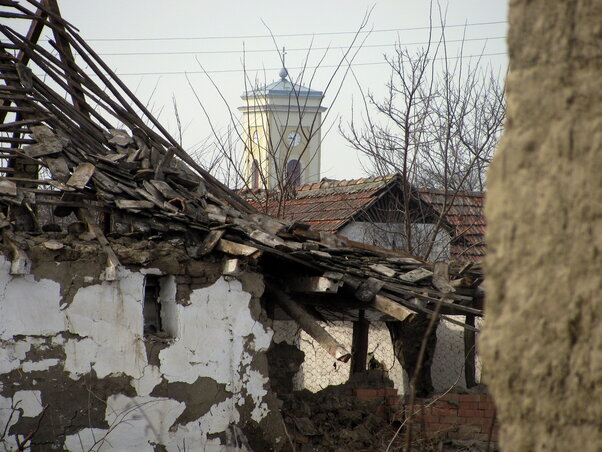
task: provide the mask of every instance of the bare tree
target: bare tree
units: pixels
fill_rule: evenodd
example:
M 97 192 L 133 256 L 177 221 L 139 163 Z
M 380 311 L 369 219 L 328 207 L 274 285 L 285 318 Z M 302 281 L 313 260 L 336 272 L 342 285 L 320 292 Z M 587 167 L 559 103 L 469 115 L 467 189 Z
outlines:
M 373 92 L 365 92 L 357 79 L 363 102 L 359 119 L 353 110 L 350 120 L 338 127 L 349 144 L 369 158 L 368 172 L 377 175 L 400 174 L 402 187 L 399 196 L 377 212 L 374 218 L 362 221 L 373 221 L 373 230 L 396 245 L 397 249 L 431 260 L 447 256 L 432 255 L 443 231 L 451 226 L 447 224 L 446 216 L 463 191 L 483 191 L 485 187 L 485 173 L 502 131 L 506 108 L 503 85 L 490 66 L 483 66 L 481 58 L 466 59 L 462 45 L 457 55 L 450 55 L 446 40 L 444 14 L 438 10 L 441 33 L 437 40 L 433 35 L 433 14 L 431 1 L 431 22 L 428 45 L 413 52 L 398 43 L 392 55 L 384 55 L 390 70 L 384 97 L 379 99 Z M 436 343 L 436 327 L 428 329 L 429 317 L 420 313 L 404 322 L 387 322 L 397 358 L 407 372 L 413 374 L 417 366 L 419 345 L 415 338 L 422 337 L 426 346 L 424 363 L 416 377 L 414 389 L 418 395 L 426 395 L 432 391 L 430 364 Z M 443 205 L 434 210 L 421 194 L 421 186 L 440 191 Z
M 375 222 L 404 224 L 400 233 L 405 237 L 395 242 L 404 244 L 402 250 L 428 258 L 444 223 L 444 218 L 455 198 L 462 191 L 483 191 L 485 186 L 485 173 L 501 134 L 505 113 L 504 87 L 491 67 L 481 65 L 481 58 L 467 59 L 461 47 L 458 55 L 450 56 L 446 40 L 444 14 L 439 10 L 441 35 L 437 40 L 433 36 L 434 27 L 431 20 L 428 45 L 412 52 L 398 43 L 393 54 L 385 56 L 390 72 L 385 96 L 381 99 L 371 92 L 365 92 L 358 81 L 363 101 L 361 119 L 353 110 L 350 120 L 339 126 L 341 133 L 352 147 L 357 149 L 369 158 L 368 172 L 377 175 L 400 174 L 403 182 L 403 192 L 395 206 L 391 206 L 390 212 L 397 220 L 374 218 Z M 419 186 L 439 190 L 443 193 L 446 203 L 433 220 L 433 212 L 419 202 Z M 431 223 L 434 227 L 417 230 L 416 223 Z

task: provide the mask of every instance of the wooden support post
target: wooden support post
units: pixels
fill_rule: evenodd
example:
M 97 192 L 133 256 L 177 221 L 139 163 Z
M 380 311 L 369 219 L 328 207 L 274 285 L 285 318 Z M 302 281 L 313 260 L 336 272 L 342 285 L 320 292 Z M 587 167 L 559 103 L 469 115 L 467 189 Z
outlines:
M 272 285 L 268 285 L 267 288 L 272 294 L 275 300 L 290 317 L 297 322 L 299 326 L 321 345 L 329 354 L 339 361 L 346 362 L 351 358 L 351 354 L 333 337 L 321 326 L 313 318 L 302 306 L 297 303 L 287 294 L 278 288 Z
M 366 370 L 369 332 L 370 323 L 365 317 L 365 312 L 363 309 L 359 311 L 359 319 L 353 323 L 352 349 L 350 376 L 362 372 Z
M 476 348 L 476 335 L 475 331 L 466 328 L 464 331 L 464 343 L 465 365 L 465 375 L 466 387 L 470 388 L 476 385 L 476 365 L 475 361 L 476 353 L 475 346 Z M 467 313 L 465 323 L 473 327 L 475 326 L 475 315 Z

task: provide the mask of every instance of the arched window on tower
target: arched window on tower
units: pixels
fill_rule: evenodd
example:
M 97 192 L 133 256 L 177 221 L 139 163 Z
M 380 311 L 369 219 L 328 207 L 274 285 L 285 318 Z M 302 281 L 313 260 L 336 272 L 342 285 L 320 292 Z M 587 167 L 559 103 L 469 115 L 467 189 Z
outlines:
M 297 186 L 301 184 L 301 170 L 302 170 L 300 161 L 296 159 L 292 159 L 288 161 L 286 168 L 286 178 L 287 184 L 293 186 Z
M 251 171 L 251 188 L 253 189 L 257 189 L 259 188 L 260 178 L 260 171 L 259 164 L 257 160 L 258 159 L 253 159 Z

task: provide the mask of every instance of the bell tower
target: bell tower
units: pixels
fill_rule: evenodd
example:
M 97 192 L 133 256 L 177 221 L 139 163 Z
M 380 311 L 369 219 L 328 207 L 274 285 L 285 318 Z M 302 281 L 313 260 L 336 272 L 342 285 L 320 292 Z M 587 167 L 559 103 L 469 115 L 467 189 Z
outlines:
M 281 68 L 278 80 L 265 86 L 243 93 L 242 98 L 245 104 L 238 109 L 242 112 L 242 117 L 245 141 L 244 158 L 244 175 L 247 187 L 254 189 L 279 189 L 319 181 L 320 177 L 320 159 L 322 114 L 327 108 L 321 105 L 324 97 L 322 92 L 291 82 L 287 69 Z

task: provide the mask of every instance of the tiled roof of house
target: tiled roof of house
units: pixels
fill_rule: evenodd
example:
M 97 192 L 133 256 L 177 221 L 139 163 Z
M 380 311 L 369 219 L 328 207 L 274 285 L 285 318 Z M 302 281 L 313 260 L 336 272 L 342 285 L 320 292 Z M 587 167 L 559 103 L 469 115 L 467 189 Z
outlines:
M 431 205 L 438 213 L 443 213 L 447 222 L 455 227 L 456 231 L 455 235 L 456 239 L 452 243 L 450 257 L 458 260 L 481 261 L 486 253 L 486 247 L 484 239 L 486 224 L 483 208 L 485 196 L 485 192 L 459 192 L 446 194 L 439 191 L 424 189 L 419 190 L 421 198 Z
M 367 209 L 399 179 L 398 175 L 376 177 L 351 180 L 323 180 L 319 182 L 295 187 L 295 196 L 284 200 L 279 199 L 277 193 L 271 200 L 263 196 L 250 198 L 250 202 L 258 209 L 265 213 L 285 219 L 297 221 L 309 224 L 313 230 L 335 232 L 339 231 L 360 212 Z
M 339 181 L 326 180 L 301 186 L 295 188 L 294 196 L 282 201 L 275 194 L 272 199 L 258 198 L 251 200 L 251 204 L 268 214 L 288 220 L 300 221 L 309 224 L 312 229 L 320 231 L 338 232 L 362 212 L 368 209 L 395 184 L 401 182 L 401 176 L 397 174 L 392 175 Z M 485 256 L 486 250 L 484 239 L 485 229 L 485 220 L 483 212 L 484 192 L 451 192 L 446 195 L 440 191 L 429 189 L 417 189 L 421 199 L 439 214 L 443 213 L 447 226 L 455 229 L 454 233 L 455 239 L 451 247 L 451 259 L 479 261 Z

